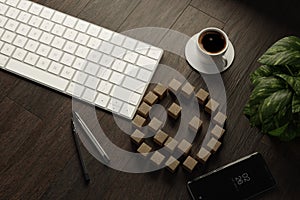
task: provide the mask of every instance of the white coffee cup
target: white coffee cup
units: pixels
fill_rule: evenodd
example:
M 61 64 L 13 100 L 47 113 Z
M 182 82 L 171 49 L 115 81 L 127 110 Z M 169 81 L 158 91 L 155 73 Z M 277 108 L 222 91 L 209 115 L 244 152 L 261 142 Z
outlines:
M 197 46 L 201 53 L 206 56 L 210 57 L 221 72 L 225 68 L 227 64 L 227 60 L 224 56 L 228 48 L 229 42 L 228 36 L 227 36 L 225 32 L 218 28 L 214 27 L 209 27 L 200 31 L 199 36 L 197 39 Z

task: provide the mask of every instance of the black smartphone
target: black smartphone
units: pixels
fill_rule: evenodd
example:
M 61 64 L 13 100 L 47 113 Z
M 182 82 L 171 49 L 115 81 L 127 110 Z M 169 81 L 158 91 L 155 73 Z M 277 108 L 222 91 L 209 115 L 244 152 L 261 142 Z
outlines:
M 263 192 L 271 189 L 275 187 L 276 183 L 267 166 L 265 161 L 260 153 L 257 152 L 250 155 L 240 159 L 227 165 L 217 169 L 207 174 L 201 176 L 191 181 L 187 184 L 189 192 L 194 200 L 218 200 L 222 199 L 241 200 L 249 199 Z

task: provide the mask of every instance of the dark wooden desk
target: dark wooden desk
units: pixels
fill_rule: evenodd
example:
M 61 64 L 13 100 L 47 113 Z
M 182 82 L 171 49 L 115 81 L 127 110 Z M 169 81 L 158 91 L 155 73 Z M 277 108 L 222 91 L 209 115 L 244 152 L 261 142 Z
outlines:
M 83 180 L 71 132 L 70 121 L 72 107 L 70 98 L 6 72 L 0 71 L 0 200 L 15 199 L 87 199 L 190 199 L 186 187 L 187 181 L 195 177 L 255 151 L 261 152 L 265 158 L 278 184 L 279 188 L 257 199 L 280 199 L 287 200 L 300 199 L 300 170 L 299 139 L 288 143 L 282 142 L 261 134 L 258 129 L 250 127 L 248 121 L 242 111 L 252 89 L 249 79 L 249 74 L 259 66 L 256 60 L 269 46 L 282 37 L 289 35 L 295 35 L 300 36 L 299 24 L 299 2 L 291 0 L 263 3 L 261 1 L 207 0 L 73 0 L 36 0 L 37 2 L 119 32 L 134 28 L 152 26 L 174 29 L 190 36 L 208 26 L 216 26 L 226 30 L 237 52 L 233 66 L 222 75 L 226 90 L 228 106 L 228 116 L 227 131 L 223 141 L 222 149 L 211 158 L 205 167 L 198 168 L 191 175 L 180 168 L 174 175 L 164 169 L 155 172 L 143 174 L 131 174 L 117 171 L 106 167 L 100 163 L 85 150 L 84 155 L 92 181 L 87 187 Z M 200 75 L 189 67 L 185 60 L 166 52 L 161 62 L 178 70 L 193 84 L 199 86 L 202 80 Z M 113 142 L 119 146 L 133 149 L 128 139 L 118 136 L 123 134 L 110 123 L 105 130 Z M 113 120 L 111 114 L 97 109 L 97 114 L 99 121 L 104 124 Z

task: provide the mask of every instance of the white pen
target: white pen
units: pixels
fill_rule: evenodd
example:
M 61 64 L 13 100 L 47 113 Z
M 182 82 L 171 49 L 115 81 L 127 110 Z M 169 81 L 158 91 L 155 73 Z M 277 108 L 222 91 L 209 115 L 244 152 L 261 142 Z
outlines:
M 85 123 L 77 112 L 74 111 L 74 114 L 76 118 L 81 126 L 92 142 L 96 148 L 100 153 L 103 158 L 108 162 L 110 161 L 110 159 L 104 150 L 98 142 L 96 138 L 95 138 L 93 134 Z

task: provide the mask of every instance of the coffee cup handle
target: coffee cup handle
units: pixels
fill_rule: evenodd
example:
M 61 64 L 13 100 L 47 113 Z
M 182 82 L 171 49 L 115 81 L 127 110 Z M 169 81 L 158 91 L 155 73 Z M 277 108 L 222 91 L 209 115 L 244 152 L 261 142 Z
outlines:
M 223 67 L 226 67 L 228 63 L 228 60 L 227 59 L 223 54 L 222 58 L 224 63 Z
M 223 70 L 227 65 L 228 62 L 226 57 L 223 55 L 224 56 L 219 56 L 213 57 L 213 60 L 216 65 L 219 69 L 220 71 L 224 71 Z

